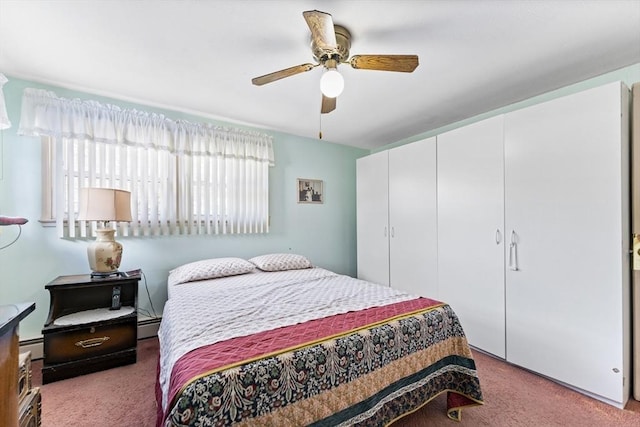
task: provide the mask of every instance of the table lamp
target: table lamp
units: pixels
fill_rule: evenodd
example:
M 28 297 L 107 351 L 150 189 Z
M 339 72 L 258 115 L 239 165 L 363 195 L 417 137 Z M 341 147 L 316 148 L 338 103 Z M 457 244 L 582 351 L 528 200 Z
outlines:
M 107 277 L 115 274 L 119 274 L 118 270 L 122 257 L 122 245 L 114 240 L 115 229 L 109 227 L 109 222 L 131 221 L 131 193 L 123 190 L 106 188 L 82 188 L 80 194 L 80 202 L 78 220 L 87 221 L 97 221 L 102 222 L 102 229 L 98 224 L 96 240 L 89 245 L 87 252 L 92 277 Z

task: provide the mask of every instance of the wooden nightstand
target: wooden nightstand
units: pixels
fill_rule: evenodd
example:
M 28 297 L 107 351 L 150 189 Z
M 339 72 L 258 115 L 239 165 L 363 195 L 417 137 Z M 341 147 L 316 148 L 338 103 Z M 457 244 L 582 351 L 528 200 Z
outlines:
M 50 293 L 50 306 L 48 318 L 42 331 L 44 338 L 44 356 L 42 372 L 43 384 L 88 373 L 136 362 L 137 326 L 137 299 L 139 276 L 128 277 L 112 276 L 105 278 L 93 278 L 89 275 L 73 275 L 71 276 L 60 276 L 45 286 Z M 113 293 L 119 293 L 120 310 L 111 310 Z

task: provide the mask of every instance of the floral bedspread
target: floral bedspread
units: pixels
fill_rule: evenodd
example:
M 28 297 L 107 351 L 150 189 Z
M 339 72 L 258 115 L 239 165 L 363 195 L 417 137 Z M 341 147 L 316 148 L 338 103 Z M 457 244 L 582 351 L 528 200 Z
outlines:
M 183 356 L 172 371 L 183 374 L 174 386 L 169 409 L 159 412 L 158 425 L 173 426 L 219 426 L 223 425 L 280 426 L 312 425 L 319 426 L 361 425 L 374 426 L 386 425 L 424 405 L 441 393 L 448 393 L 448 416 L 459 420 L 461 408 L 484 404 L 474 361 L 458 318 L 448 305 L 424 298 L 417 299 L 355 312 L 346 313 L 218 343 L 195 350 Z M 243 349 L 244 359 L 231 362 L 225 354 L 237 353 L 238 347 Z

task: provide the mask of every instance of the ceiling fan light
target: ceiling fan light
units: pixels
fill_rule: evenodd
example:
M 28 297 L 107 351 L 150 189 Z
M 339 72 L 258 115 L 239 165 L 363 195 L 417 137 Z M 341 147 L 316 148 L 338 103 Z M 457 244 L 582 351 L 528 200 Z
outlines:
M 334 68 L 330 68 L 323 74 L 320 81 L 320 85 L 321 91 L 325 96 L 330 98 L 334 98 L 340 95 L 344 88 L 344 80 L 342 75 Z

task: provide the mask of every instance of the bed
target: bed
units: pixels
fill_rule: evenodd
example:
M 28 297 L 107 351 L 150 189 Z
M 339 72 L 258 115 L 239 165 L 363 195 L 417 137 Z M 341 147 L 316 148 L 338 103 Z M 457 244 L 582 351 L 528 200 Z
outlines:
M 449 305 L 312 266 L 306 257 L 294 254 L 268 254 L 247 260 L 239 258 L 219 258 L 189 263 L 171 271 L 168 280 L 168 297 L 158 335 L 160 344 L 156 396 L 158 409 L 157 426 L 218 426 L 222 425 L 289 426 L 387 425 L 421 407 L 440 394 L 447 393 L 447 415 L 459 421 L 462 408 L 484 404 L 474 361 L 458 318 Z

